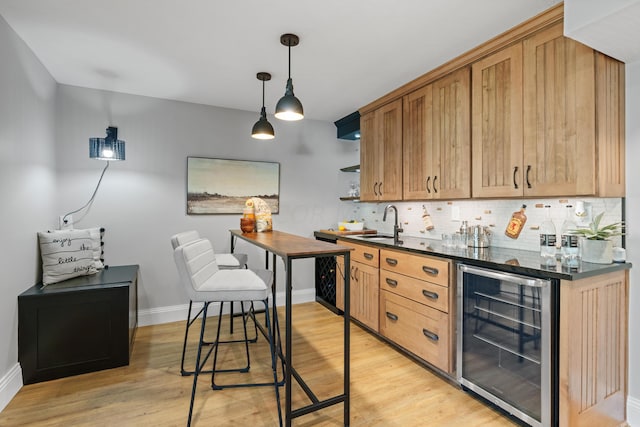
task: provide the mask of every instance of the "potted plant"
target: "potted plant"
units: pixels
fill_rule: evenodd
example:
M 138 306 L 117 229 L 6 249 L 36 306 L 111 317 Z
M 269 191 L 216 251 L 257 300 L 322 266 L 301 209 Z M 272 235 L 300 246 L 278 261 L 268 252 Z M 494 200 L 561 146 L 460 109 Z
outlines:
M 612 263 L 612 242 L 609 238 L 623 235 L 623 226 L 622 222 L 617 222 L 602 226 L 599 225 L 605 212 L 600 212 L 592 221 L 587 228 L 577 228 L 571 232 L 581 237 L 580 244 L 582 255 L 582 261 L 593 263 L 608 264 Z

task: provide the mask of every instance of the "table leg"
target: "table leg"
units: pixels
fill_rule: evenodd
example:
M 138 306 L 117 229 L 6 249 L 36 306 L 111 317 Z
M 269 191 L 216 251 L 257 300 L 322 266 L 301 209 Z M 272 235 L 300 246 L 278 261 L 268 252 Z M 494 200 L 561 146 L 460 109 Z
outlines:
M 343 351 L 344 357 L 344 393 L 345 397 L 344 404 L 344 416 L 343 420 L 345 426 L 349 426 L 350 414 L 350 279 L 350 275 L 345 273 L 344 284 L 344 312 L 343 316 L 344 324 L 344 347 Z M 350 253 L 346 252 L 344 256 L 344 266 L 345 272 L 350 270 Z
M 285 291 L 286 297 L 286 304 L 285 308 L 286 312 L 285 333 L 286 333 L 285 346 L 285 363 L 286 367 L 285 372 L 285 426 L 290 427 L 292 424 L 292 385 L 291 381 L 292 359 L 292 284 L 291 261 L 288 257 L 285 261 L 286 275 Z

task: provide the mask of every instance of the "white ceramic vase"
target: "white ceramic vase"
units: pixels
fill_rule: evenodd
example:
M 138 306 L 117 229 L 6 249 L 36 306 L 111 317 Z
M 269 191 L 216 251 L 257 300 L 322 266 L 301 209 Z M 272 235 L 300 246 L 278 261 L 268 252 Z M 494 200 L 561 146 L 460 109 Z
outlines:
M 591 240 L 582 238 L 580 244 L 582 260 L 584 262 L 603 264 L 612 264 L 612 241 L 608 240 Z

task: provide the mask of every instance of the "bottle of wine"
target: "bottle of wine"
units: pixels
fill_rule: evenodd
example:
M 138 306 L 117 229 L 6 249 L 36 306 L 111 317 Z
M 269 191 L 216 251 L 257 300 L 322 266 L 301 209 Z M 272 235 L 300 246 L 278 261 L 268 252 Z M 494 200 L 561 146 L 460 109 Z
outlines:
M 540 226 L 540 247 L 541 265 L 551 267 L 556 265 L 556 239 L 557 239 L 555 226 L 551 218 L 550 205 L 545 205 L 545 219 Z
M 526 222 L 527 218 L 525 214 L 526 205 L 524 203 L 520 210 L 513 213 L 505 231 L 505 235 L 513 239 L 517 239 L 519 236 Z
M 574 217 L 573 205 L 567 205 L 565 219 L 562 225 L 561 232 L 561 257 L 562 265 L 571 269 L 574 268 L 578 268 L 580 262 L 579 257 L 578 236 L 571 232 L 576 229 L 576 225 L 573 219 Z

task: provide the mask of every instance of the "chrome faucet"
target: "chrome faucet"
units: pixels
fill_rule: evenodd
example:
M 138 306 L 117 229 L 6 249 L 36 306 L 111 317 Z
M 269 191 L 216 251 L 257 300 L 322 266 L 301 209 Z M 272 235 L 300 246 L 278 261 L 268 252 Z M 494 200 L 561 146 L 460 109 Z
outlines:
M 387 205 L 385 208 L 383 216 L 383 221 L 387 222 L 386 221 L 387 213 L 389 209 L 393 209 L 394 213 L 395 213 L 394 228 L 393 236 L 394 240 L 394 244 L 398 244 L 403 242 L 399 239 L 399 233 L 404 231 L 403 230 L 398 224 L 398 213 L 397 208 L 393 205 Z

